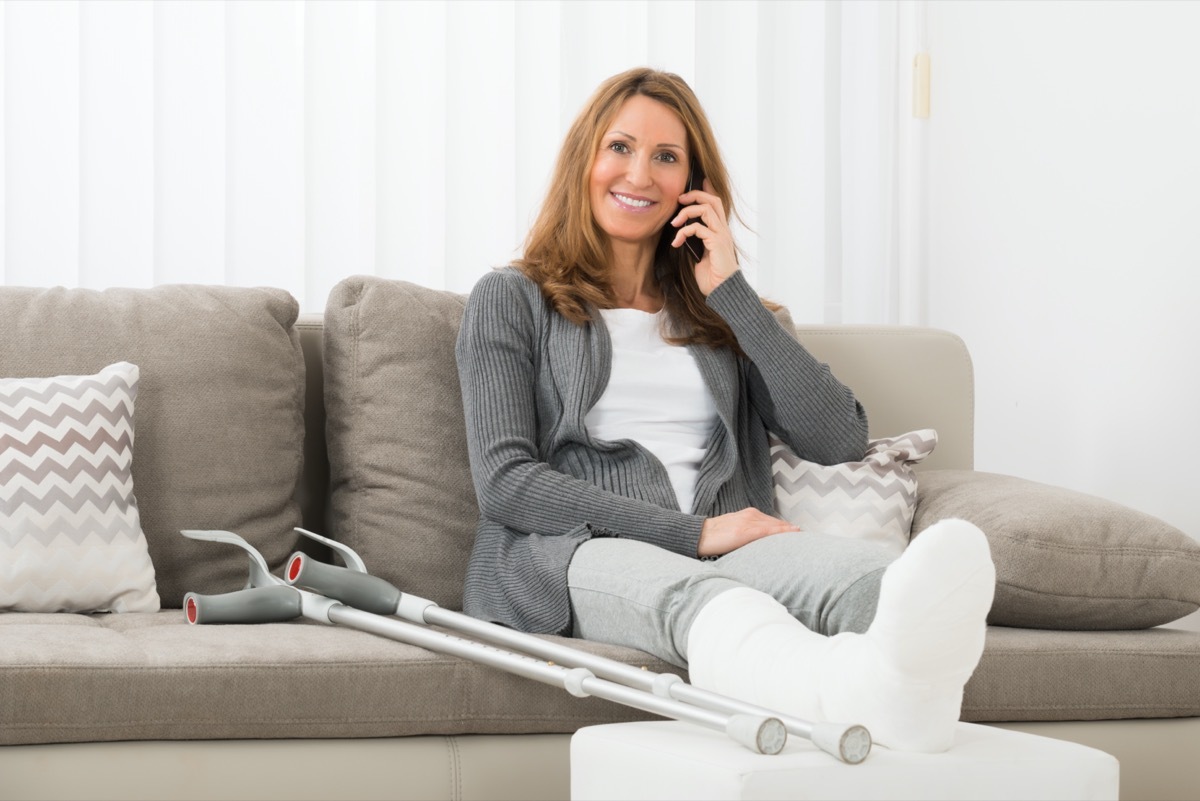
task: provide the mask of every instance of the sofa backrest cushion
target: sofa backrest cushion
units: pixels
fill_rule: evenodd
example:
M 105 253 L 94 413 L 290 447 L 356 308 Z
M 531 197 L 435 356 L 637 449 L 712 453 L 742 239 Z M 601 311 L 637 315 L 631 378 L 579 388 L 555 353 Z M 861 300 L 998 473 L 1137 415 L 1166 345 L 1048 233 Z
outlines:
M 464 575 L 479 514 L 468 464 L 464 417 L 454 351 L 466 297 L 397 280 L 355 276 L 336 284 L 328 297 L 324 334 L 325 406 L 331 494 L 329 502 L 332 536 L 360 553 L 368 569 L 403 590 L 451 609 L 461 609 Z
M 221 529 L 236 532 L 261 551 L 273 569 L 280 568 L 297 543 L 292 528 L 301 522 L 294 497 L 302 470 L 304 365 L 294 324 L 298 311 L 297 302 L 283 290 L 170 284 L 152 289 L 0 289 L 0 376 L 46 376 L 93 373 L 114 362 L 127 361 L 139 366 L 140 380 L 134 419 L 133 487 L 163 607 L 180 607 L 185 592 L 217 593 L 242 588 L 248 575 L 246 554 L 228 546 L 191 541 L 179 535 L 181 529 Z

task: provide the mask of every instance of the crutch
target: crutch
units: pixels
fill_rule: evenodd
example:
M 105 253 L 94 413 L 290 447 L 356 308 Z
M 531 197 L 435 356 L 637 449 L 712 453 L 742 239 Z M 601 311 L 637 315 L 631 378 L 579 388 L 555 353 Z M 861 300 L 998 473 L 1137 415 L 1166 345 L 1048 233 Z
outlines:
M 183 530 L 185 538 L 233 544 L 246 552 L 251 562 L 246 589 L 220 595 L 185 594 L 184 613 L 189 624 L 279 622 L 302 616 L 322 623 L 342 625 L 434 651 L 474 661 L 547 684 L 561 687 L 577 697 L 596 696 L 655 714 L 722 731 L 742 745 L 761 754 L 776 755 L 786 743 L 787 729 L 776 717 L 740 713 L 728 714 L 698 707 L 601 678 L 584 668 L 571 668 L 446 634 L 422 625 L 354 608 L 336 599 L 290 585 L 271 574 L 262 555 L 239 535 L 226 531 Z M 330 545 L 356 571 L 366 571 L 359 556 L 345 545 L 305 531 L 306 535 Z
M 403 592 L 380 577 L 369 575 L 357 556 L 345 559 L 346 568 L 317 561 L 298 551 L 286 562 L 285 579 L 287 583 L 339 601 L 354 608 L 384 616 L 395 616 L 416 624 L 435 625 L 562 665 L 666 699 L 672 699 L 715 712 L 733 716 L 746 715 L 779 719 L 789 733 L 809 739 L 818 747 L 848 764 L 858 764 L 869 754 L 872 742 L 868 729 L 858 724 L 812 723 L 693 686 L 674 674 L 652 672 L 441 608 L 432 601 Z M 343 546 L 330 539 L 301 528 L 295 529 L 305 536 L 328 545 L 344 556 Z

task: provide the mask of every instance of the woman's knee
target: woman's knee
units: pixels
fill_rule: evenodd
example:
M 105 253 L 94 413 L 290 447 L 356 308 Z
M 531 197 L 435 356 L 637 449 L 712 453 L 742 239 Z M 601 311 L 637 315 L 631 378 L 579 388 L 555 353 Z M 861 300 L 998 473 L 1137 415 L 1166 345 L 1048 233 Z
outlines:
M 884 571 L 896 558 L 891 552 L 872 542 L 814 532 L 798 532 L 771 536 L 746 546 L 717 561 L 718 567 L 738 580 L 779 600 L 805 625 L 821 633 L 865 630 L 872 620 L 877 603 L 879 582 Z

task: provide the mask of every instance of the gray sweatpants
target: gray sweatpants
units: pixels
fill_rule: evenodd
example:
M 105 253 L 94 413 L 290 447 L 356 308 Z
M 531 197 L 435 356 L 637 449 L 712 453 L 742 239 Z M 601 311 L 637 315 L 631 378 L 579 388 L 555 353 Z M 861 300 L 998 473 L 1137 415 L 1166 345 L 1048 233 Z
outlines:
M 769 535 L 712 561 L 700 561 L 634 540 L 614 538 L 596 538 L 579 546 L 569 566 L 568 583 L 573 616 L 573 633 L 575 637 L 639 648 L 679 667 L 687 667 L 687 635 L 700 609 L 717 594 L 738 587 L 751 587 L 773 596 L 809 629 L 824 634 L 865 631 L 875 615 L 882 572 L 896 557 L 875 543 L 809 532 Z

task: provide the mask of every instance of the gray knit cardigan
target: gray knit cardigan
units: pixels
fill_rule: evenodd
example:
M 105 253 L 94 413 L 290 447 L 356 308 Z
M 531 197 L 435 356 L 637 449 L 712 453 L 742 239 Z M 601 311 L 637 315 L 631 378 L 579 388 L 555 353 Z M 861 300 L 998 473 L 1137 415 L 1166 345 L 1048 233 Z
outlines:
M 740 272 L 723 282 L 706 301 L 731 326 L 745 357 L 726 349 L 690 346 L 720 416 L 699 469 L 693 510 L 681 512 L 664 466 L 647 450 L 631 440 L 603 441 L 590 438 L 583 419 L 604 391 L 611 370 L 611 339 L 598 313 L 588 325 L 574 325 L 552 309 L 534 282 L 512 267 L 486 274 L 470 293 L 456 347 L 472 475 L 481 513 L 464 587 L 464 607 L 467 614 L 529 632 L 569 634 L 572 626 L 566 574 L 575 548 L 593 536 L 634 538 L 695 559 L 704 519 L 752 506 L 773 515 L 773 489 L 767 432 L 774 432 L 802 458 L 827 465 L 862 458 L 867 442 L 867 416 L 851 392 L 796 340 L 790 326 L 767 310 Z

